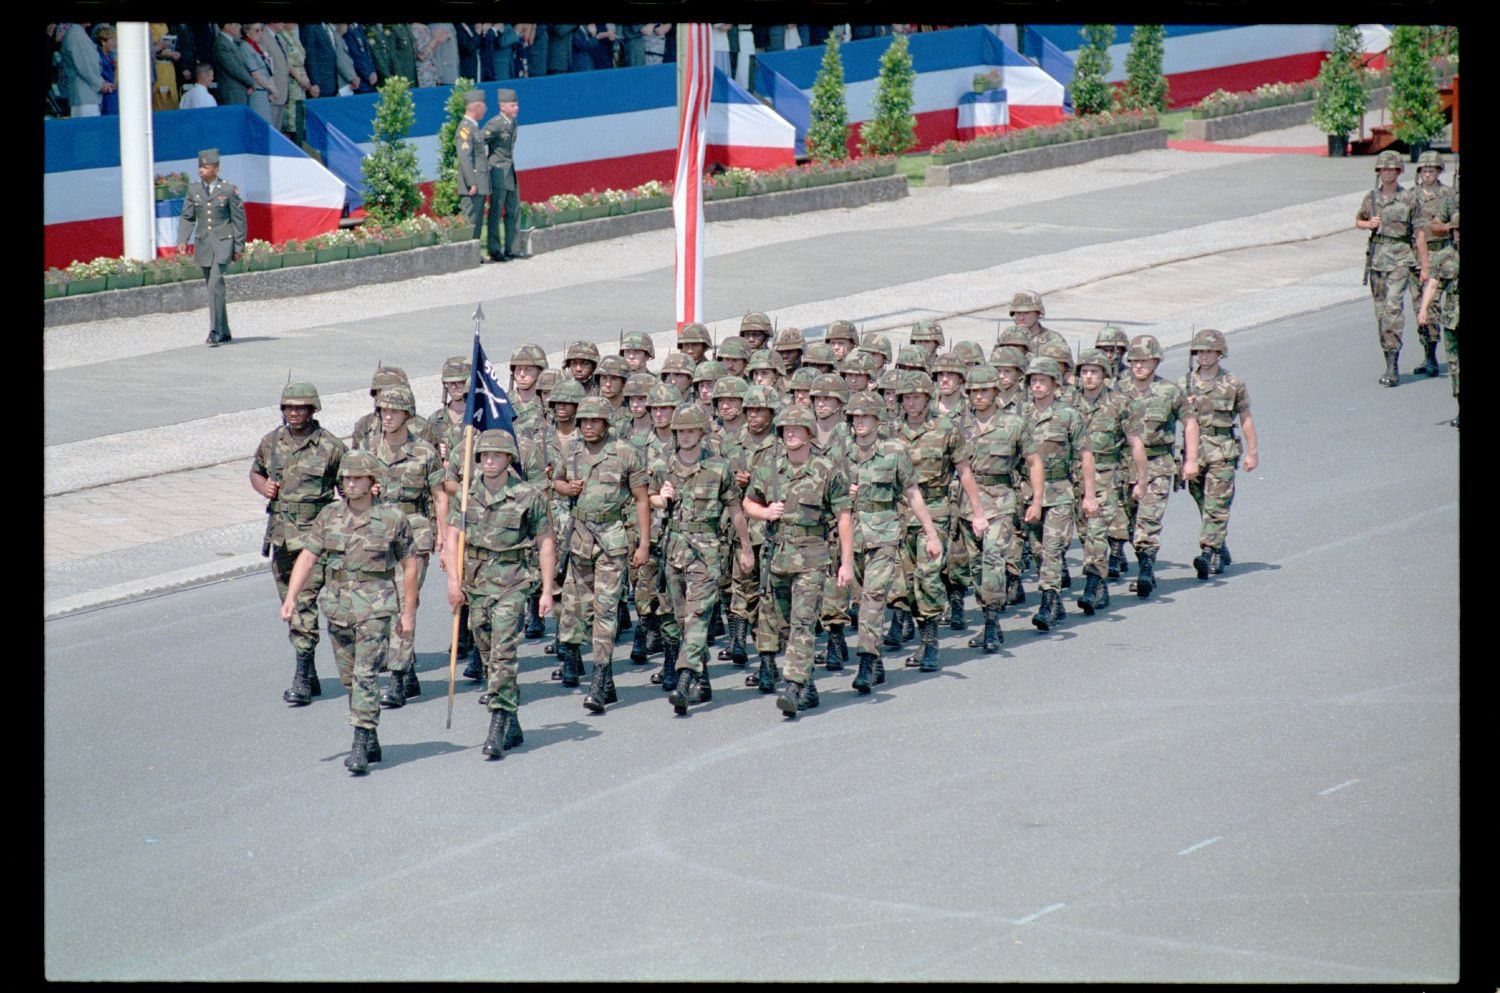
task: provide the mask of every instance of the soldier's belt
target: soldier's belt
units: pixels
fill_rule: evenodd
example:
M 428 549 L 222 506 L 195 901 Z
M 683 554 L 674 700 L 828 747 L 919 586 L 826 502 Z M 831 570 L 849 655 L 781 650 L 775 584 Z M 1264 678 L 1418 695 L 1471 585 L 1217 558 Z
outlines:
M 673 522 L 670 527 L 673 532 L 683 534 L 717 535 L 720 531 L 719 525 L 701 522 Z
M 1096 453 L 1094 464 L 1096 470 L 1110 469 L 1117 467 L 1120 463 L 1119 458 L 1114 458 L 1106 460 L 1099 458 Z
M 1012 480 L 1011 472 L 1007 471 L 997 474 L 988 474 L 974 473 L 974 479 L 976 484 L 989 486 L 998 485 L 1009 485 Z
M 1069 480 L 1072 476 L 1067 468 L 1060 469 L 1046 470 L 1044 474 L 1044 481 L 1051 482 Z
M 373 571 L 353 570 L 338 570 L 330 569 L 325 572 L 325 579 L 332 581 L 376 581 L 389 580 L 394 577 L 394 570 Z
M 287 520 L 300 524 L 309 523 L 315 519 L 326 503 L 277 501 L 277 514 Z
M 502 550 L 491 549 L 473 545 L 467 546 L 475 555 L 478 559 L 504 562 L 511 561 L 523 561 L 528 557 L 532 547 L 528 544 L 521 546 L 516 546 Z
M 602 524 L 623 523 L 624 517 L 620 510 L 607 511 L 591 513 L 575 509 L 572 516 L 574 520 L 597 525 Z
M 919 488 L 925 501 L 930 503 L 936 501 L 945 501 L 948 497 L 948 488 L 947 483 L 937 483 L 933 484 L 921 484 Z
M 807 526 L 794 524 L 780 523 L 778 538 L 789 541 L 794 544 L 807 544 L 827 540 L 829 533 L 828 529 L 818 526 Z
M 873 507 L 856 505 L 855 510 L 860 516 L 862 522 L 873 525 L 889 522 L 898 516 L 894 507 L 887 505 Z
M 1153 458 L 1172 454 L 1173 448 L 1169 443 L 1169 445 L 1145 446 L 1145 453 L 1148 458 Z
M 1220 437 L 1234 437 L 1234 431 L 1233 427 L 1225 427 L 1204 425 L 1200 425 L 1200 433 Z
M 1400 244 L 1410 244 L 1410 238 L 1403 236 L 1392 236 L 1375 234 L 1371 240 L 1377 243 Z

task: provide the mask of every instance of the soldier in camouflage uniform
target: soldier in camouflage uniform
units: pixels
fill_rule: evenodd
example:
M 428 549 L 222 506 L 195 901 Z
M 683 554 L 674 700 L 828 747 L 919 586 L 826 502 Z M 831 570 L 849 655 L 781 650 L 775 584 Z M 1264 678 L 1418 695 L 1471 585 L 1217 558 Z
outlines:
M 753 358 L 754 353 L 765 349 L 769 338 L 773 331 L 773 325 L 767 314 L 760 312 L 747 313 L 743 318 L 740 325 L 739 336 L 745 339 L 749 347 Z
M 793 403 L 804 406 L 812 407 L 812 390 L 818 379 L 818 374 L 811 369 L 803 367 L 797 370 L 786 382 L 786 390 L 787 398 Z
M 544 411 L 544 415 L 550 418 L 550 410 L 549 403 L 551 393 L 562 379 L 558 371 L 549 369 L 542 372 L 536 381 L 536 392 Z
M 711 454 L 704 443 L 710 421 L 701 409 L 691 407 L 675 412 L 671 425 L 677 440 L 676 451 L 658 465 L 653 484 L 652 506 L 665 512 L 665 550 L 667 594 L 672 604 L 672 619 L 667 622 L 672 629 L 663 636 L 681 643 L 675 683 L 668 698 L 678 716 L 686 713 L 689 705 L 710 700 L 707 618 L 716 613 L 720 594 L 721 556 L 729 550 L 721 529 L 725 513 L 738 540 L 740 569 L 752 567 L 754 559 L 742 509 L 738 506 L 740 495 L 729 461 Z
M 851 397 L 870 389 L 871 374 L 874 364 L 870 357 L 865 352 L 853 351 L 842 363 L 841 374 L 848 389 Z
M 545 399 L 551 418 L 541 426 L 544 471 L 548 478 L 555 479 L 582 446 L 583 440 L 576 418 L 578 407 L 586 397 L 581 386 L 571 379 L 564 381 L 559 377 L 558 385 Z M 562 590 L 569 546 L 563 544 L 571 533 L 571 517 L 573 501 L 554 489 L 550 496 L 553 531 L 558 543 L 558 571 L 554 578 L 553 589 Z M 581 662 L 561 650 L 561 612 L 554 612 L 554 641 L 544 649 L 544 653 L 557 655 L 561 664 L 551 677 L 561 681 L 566 688 L 578 687 L 581 674 Z
M 751 350 L 745 340 L 738 336 L 730 336 L 717 345 L 715 359 L 722 363 L 727 375 L 746 379 L 748 384 L 748 376 L 746 365 L 751 355 Z
M 850 394 L 841 376 L 828 372 L 814 378 L 808 393 L 815 417 L 815 427 L 810 446 L 814 455 L 832 461 L 836 466 L 845 467 L 854 438 L 843 412 Z M 852 596 L 858 596 L 855 587 L 840 586 L 833 575 L 825 576 L 819 608 L 819 620 L 827 635 L 827 650 L 822 662 L 831 671 L 841 671 L 849 659 L 844 631 L 851 622 L 850 606 Z M 837 553 L 837 535 L 829 535 L 830 561 Z
M 1431 274 L 1430 255 L 1451 246 L 1448 223 L 1458 209 L 1459 199 L 1457 190 L 1440 182 L 1439 175 L 1444 167 L 1442 155 L 1433 149 L 1422 152 L 1417 164 L 1418 183 L 1415 192 L 1418 211 L 1413 220 L 1419 266 L 1419 278 L 1413 288 L 1414 295 L 1422 292 Z M 1425 351 L 1425 362 L 1413 371 L 1435 377 L 1441 373 L 1435 352 L 1442 334 L 1439 325 L 1422 322 L 1419 318 L 1418 327 Z
M 512 352 L 509 360 L 510 382 L 508 393 L 513 412 L 513 424 L 518 438 L 539 428 L 547 413 L 540 389 L 540 378 L 548 368 L 548 361 L 545 353 L 539 345 L 527 343 L 520 346 Z
M 578 406 L 577 419 L 583 442 L 560 467 L 553 484 L 558 493 L 576 500 L 571 517 L 567 573 L 563 588 L 560 654 L 565 650 L 576 668 L 581 665 L 581 648 L 592 616 L 593 674 L 584 706 L 592 712 L 603 713 L 606 704 L 616 701 L 612 671 L 615 611 L 611 607 L 620 599 L 628 565 L 643 566 L 649 555 L 650 510 L 647 501 L 647 469 L 639 452 L 624 439 L 610 439 L 608 402 L 590 397 Z M 624 518 L 633 503 L 638 539 L 632 557 Z
M 1102 352 L 1108 361 L 1105 388 L 1115 391 L 1123 391 L 1130 387 L 1132 379 L 1128 365 L 1125 360 L 1129 347 L 1129 339 L 1122 329 L 1113 325 L 1105 325 L 1097 332 L 1094 348 Z
M 598 395 L 598 384 L 596 374 L 600 358 L 597 346 L 590 342 L 577 341 L 568 345 L 564 352 L 564 360 L 565 378 L 576 382 L 584 392 L 585 397 L 593 397 Z
M 694 370 L 692 380 L 692 400 L 709 418 L 712 423 L 716 417 L 713 399 L 714 384 L 726 374 L 723 364 L 713 360 L 709 360 L 698 363 Z
M 1044 356 L 1031 359 L 1027 371 L 1031 402 L 1026 413 L 1022 445 L 1030 479 L 1031 499 L 1024 518 L 1040 551 L 1039 580 L 1041 603 L 1032 623 L 1044 632 L 1066 617 L 1059 594 L 1063 571 L 1063 556 L 1074 526 L 1074 489 L 1071 470 L 1075 460 L 1080 463 L 1083 494 L 1081 511 L 1086 518 L 1100 513 L 1095 494 L 1095 471 L 1092 451 L 1085 445 L 1085 420 L 1078 410 L 1057 400 L 1055 392 L 1064 375 L 1056 361 Z
M 695 398 L 693 379 L 696 368 L 690 355 L 684 352 L 673 352 L 667 356 L 663 363 L 660 377 L 663 382 L 675 388 L 681 396 L 683 405 L 694 402 Z
M 938 351 L 944 346 L 944 335 L 943 330 L 938 322 L 930 320 L 923 320 L 916 323 L 910 332 L 909 341 L 925 351 L 929 365 L 936 358 Z
M 457 481 L 462 479 L 463 448 L 467 423 L 464 418 L 468 386 L 471 378 L 471 361 L 463 356 L 451 356 L 445 362 L 441 371 L 440 379 L 444 394 L 444 405 L 433 411 L 428 420 L 438 441 L 436 445 L 440 459 L 448 470 L 443 487 L 450 497 L 458 492 Z M 481 665 L 467 623 L 466 608 L 459 618 L 457 656 L 468 660 L 468 666 Z M 439 568 L 446 568 L 446 560 L 439 556 Z
M 786 376 L 794 375 L 800 369 L 806 345 L 805 339 L 800 329 L 793 327 L 779 329 L 770 348 L 780 357 Z
M 890 341 L 886 336 L 871 332 L 864 335 L 860 350 L 870 353 L 876 362 L 871 375 L 877 378 L 889 369 L 894 369 L 896 353 Z
M 803 353 L 801 368 L 806 368 L 818 375 L 831 374 L 835 372 L 839 364 L 831 346 L 826 342 L 814 342 L 807 345 Z
M 967 644 L 988 653 L 996 651 L 1003 640 L 998 617 L 1007 605 L 1007 557 L 1012 546 L 1016 500 L 1013 485 L 1015 467 L 1021 459 L 1021 447 L 1024 422 L 1018 412 L 998 409 L 996 402 L 999 378 L 995 368 L 983 364 L 970 369 L 966 384 L 970 408 L 963 428 L 970 447 L 970 466 L 978 498 L 977 503 L 966 495 L 959 514 L 970 518 L 972 527 L 962 531 L 973 575 L 977 578 L 976 594 L 984 616 L 984 631 Z
M 321 564 L 324 580 L 317 603 L 326 618 L 339 672 L 350 674 L 349 721 L 354 728 L 353 743 L 345 764 L 352 774 L 364 775 L 370 763 L 382 760 L 377 731 L 380 713 L 377 673 L 387 657 L 392 617 L 400 613 L 396 632 L 411 637 L 417 601 L 418 571 L 407 515 L 389 503 L 376 503 L 371 494 L 381 467 L 373 454 L 358 451 L 346 454 L 339 465 L 339 480 L 344 499 L 325 505 L 303 537 L 303 546 L 294 565 L 280 611 L 283 620 L 290 622 L 297 611 L 297 599 L 314 570 Z M 393 580 L 398 562 L 402 572 L 401 594 Z
M 1431 274 L 1424 284 L 1423 295 L 1419 308 L 1419 320 L 1431 318 L 1442 330 L 1448 362 L 1453 396 L 1457 405 L 1459 398 L 1459 255 L 1457 240 L 1459 229 L 1459 212 L 1455 209 L 1447 226 L 1452 235 L 1451 243 L 1433 252 L 1430 260 Z M 1458 414 L 1449 422 L 1455 429 L 1461 425 Z
M 779 441 L 772 424 L 780 406 L 779 395 L 773 387 L 753 386 L 747 390 L 743 405 L 746 428 L 737 450 L 727 454 L 738 485 L 743 492 L 756 466 L 773 461 L 777 457 Z M 730 557 L 733 563 L 730 608 L 732 621 L 736 626 L 741 653 L 753 640 L 764 601 L 761 595 L 762 553 L 765 543 L 767 526 L 762 520 L 746 519 L 754 560 L 749 569 L 742 568 L 737 556 Z M 775 677 L 763 665 L 759 673 L 747 676 L 745 685 L 757 685 L 764 692 L 774 692 Z M 743 665 L 748 659 L 743 655 L 736 657 L 732 641 L 730 659 L 737 665 Z
M 954 345 L 950 352 L 959 359 L 965 370 L 981 364 L 985 364 L 985 356 L 981 347 L 975 342 L 968 340 L 961 340 Z
M 434 446 L 413 435 L 407 425 L 416 410 L 410 389 L 398 386 L 382 390 L 376 401 L 383 432 L 368 448 L 382 466 L 378 502 L 393 505 L 407 515 L 413 543 L 411 551 L 418 564 L 418 588 L 425 580 L 429 559 L 434 550 L 441 556 L 441 535 L 434 523 L 445 519 L 449 492 L 444 488 L 445 470 Z M 381 695 L 380 705 L 394 709 L 403 706 L 407 697 L 421 694 L 414 666 L 415 656 L 412 630 L 392 637 L 386 668 L 389 672 L 387 690 Z
M 846 588 L 853 576 L 851 504 L 846 471 L 829 460 L 813 455 L 810 444 L 816 423 L 812 411 L 797 406 L 781 410 L 775 422 L 783 443 L 774 460 L 766 459 L 754 469 L 742 506 L 751 519 L 776 523 L 775 545 L 769 568 L 769 589 L 762 588 L 762 608 L 756 632 L 756 645 L 763 668 L 774 666 L 776 653 L 785 645 L 787 655 L 784 673 L 786 683 L 776 705 L 788 719 L 819 704 L 813 676 L 814 628 L 822 579 L 830 564 L 828 535 L 835 526 L 839 536 L 839 562 L 835 581 Z
M 351 433 L 350 448 L 370 450 L 382 432 L 378 403 L 370 413 L 363 415 L 357 420 Z M 382 366 L 373 374 L 370 395 L 373 401 L 377 399 L 381 391 L 387 388 L 400 386 L 410 390 L 410 385 L 406 374 L 402 368 Z M 409 419 L 406 430 L 436 448 L 439 440 L 430 423 L 418 414 Z
M 611 431 L 617 437 L 623 437 L 628 430 L 632 419 L 623 391 L 630 373 L 624 359 L 619 356 L 603 356 L 600 361 L 596 374 L 599 390 L 599 396 L 609 402 L 611 409 Z
M 665 578 L 661 560 L 663 552 L 661 515 L 653 513 L 649 545 L 652 553 L 641 566 L 631 568 L 631 581 L 637 592 L 638 623 L 630 654 L 631 663 L 641 665 L 647 664 L 651 653 L 658 650 L 665 652 L 664 669 L 652 676 L 652 683 L 661 683 L 668 692 L 674 686 L 679 639 L 674 635 L 670 643 L 666 642 L 666 627 L 675 633 L 680 628 L 664 623 L 671 615 L 670 601 L 664 596 Z M 658 383 L 652 387 L 647 396 L 647 409 L 653 425 L 651 433 L 642 437 L 630 439 L 637 449 L 649 475 L 658 471 L 675 449 L 677 441 L 671 430 L 672 416 L 682 404 L 681 394 L 667 383 Z M 632 546 L 639 543 L 635 522 L 627 517 L 627 530 Z
M 780 358 L 775 352 L 768 349 L 762 349 L 752 353 L 746 367 L 752 386 L 764 386 L 777 391 L 778 397 L 780 396 L 784 369 Z
M 449 605 L 456 611 L 467 608 L 473 638 L 485 663 L 487 688 L 485 700 L 492 716 L 482 753 L 493 760 L 524 742 L 518 714 L 520 700 L 518 650 L 530 590 L 540 585 L 537 609 L 541 618 L 550 615 L 553 602 L 552 576 L 556 566 L 555 540 L 548 522 L 545 481 L 520 481 L 510 471 L 511 462 L 519 455 L 514 437 L 505 430 L 491 429 L 482 433 L 474 446 L 482 471 L 471 480 L 467 498 L 454 505 L 446 521 L 447 591 Z
M 1253 472 L 1258 464 L 1258 444 L 1245 381 L 1222 367 L 1221 361 L 1228 353 L 1223 333 L 1207 328 L 1196 332 L 1190 345 L 1190 357 L 1197 357 L 1197 368 L 1186 375 L 1181 386 L 1197 413 L 1199 443 L 1197 463 L 1201 472 L 1187 487 L 1201 514 L 1199 541 L 1201 552 L 1192 560 L 1199 580 L 1224 572 L 1223 551 L 1235 488 L 1235 473 L 1241 457 L 1241 445 L 1234 432 L 1234 420 L 1238 416 L 1244 436 L 1244 470 Z
M 896 364 L 897 370 L 904 373 L 913 372 L 920 372 L 930 375 L 930 362 L 925 349 L 916 345 L 908 345 L 898 349 Z
M 1030 356 L 1038 356 L 1040 347 L 1046 341 L 1057 341 L 1066 344 L 1065 340 L 1058 333 L 1047 328 L 1039 322 L 1045 315 L 1045 309 L 1040 295 L 1034 291 L 1023 290 L 1014 294 L 1008 311 L 1015 325 L 1025 330 L 1030 338 Z
M 705 360 L 708 350 L 712 342 L 707 329 L 702 323 L 692 322 L 683 326 L 677 336 L 677 350 L 688 355 L 694 368 Z
M 744 449 L 747 423 L 743 404 L 750 387 L 745 380 L 737 376 L 726 375 L 714 384 L 713 399 L 717 426 L 712 428 L 708 446 L 711 454 L 727 461 L 733 468 Z M 730 642 L 719 654 L 719 660 L 731 660 L 737 665 L 744 665 L 747 660 L 746 641 L 749 635 L 749 629 L 739 622 L 732 611 L 735 555 L 721 555 L 720 607 L 725 614 Z M 721 524 L 721 530 L 731 525 L 727 509 Z
M 1078 509 L 1074 522 L 1084 546 L 1083 566 L 1085 589 L 1078 602 L 1085 614 L 1091 615 L 1109 605 L 1108 579 L 1117 577 L 1116 556 L 1123 560 L 1123 544 L 1129 537 L 1122 501 L 1123 462 L 1127 456 L 1125 438 L 1130 406 L 1124 395 L 1108 388 L 1113 361 L 1100 349 L 1086 349 L 1079 356 L 1078 376 L 1080 385 L 1077 408 L 1085 420 L 1085 447 L 1093 453 L 1095 473 L 1095 495 L 1100 511 L 1095 515 L 1083 516 L 1081 479 L 1074 483 Z
M 937 388 L 936 407 L 938 413 L 948 416 L 956 421 L 961 418 L 965 410 L 966 395 L 964 388 L 968 368 L 958 354 L 952 352 L 936 357 L 931 364 L 932 374 Z
M 649 371 L 647 364 L 655 358 L 654 342 L 651 335 L 641 332 L 635 332 L 624 336 L 621 342 L 620 351 L 626 362 L 627 369 L 632 375 Z
M 1381 385 L 1393 387 L 1399 383 L 1399 356 L 1404 328 L 1404 298 L 1410 289 L 1415 275 L 1416 263 L 1413 247 L 1413 229 L 1419 209 L 1414 191 L 1399 187 L 1397 180 L 1404 168 L 1401 158 L 1396 152 L 1387 150 L 1376 157 L 1377 185 L 1363 200 L 1356 216 L 1355 228 L 1371 232 L 1367 249 L 1366 270 L 1379 327 L 1379 339 L 1386 363 L 1385 374 L 1378 380 Z
M 886 406 L 886 418 L 882 426 L 883 437 L 889 437 L 900 416 L 899 406 L 897 401 L 898 393 L 904 381 L 903 374 L 891 367 L 879 375 L 875 382 L 875 388 L 881 394 Z
M 1008 573 L 1006 581 L 1007 605 L 1022 605 L 1027 599 L 1021 575 L 1031 559 L 1031 549 L 1022 517 L 1026 504 L 1030 501 L 1029 476 L 1019 458 L 1014 465 L 1016 499 L 1012 503 L 1015 512 L 1012 526 L 1008 532 L 1010 544 L 1005 556 Z M 996 349 L 990 364 L 996 369 L 997 385 L 994 406 L 1000 411 L 1023 417 L 1028 403 L 1027 391 L 1021 387 L 1028 354 L 1015 345 L 1005 345 Z
M 958 342 L 950 352 L 936 357 L 933 361 L 937 390 L 936 409 L 939 414 L 946 416 L 962 429 L 967 409 L 966 379 L 969 367 L 964 360 L 964 353 L 971 354 L 976 365 L 983 361 L 983 353 L 974 342 Z M 965 629 L 964 602 L 967 590 L 973 585 L 970 565 L 967 555 L 967 545 L 959 531 L 966 524 L 957 513 L 950 513 L 948 525 L 946 553 L 944 559 L 943 580 L 948 592 L 948 617 L 950 630 L 960 631 Z M 955 475 L 948 480 L 948 506 L 957 509 L 962 497 L 960 479 Z
M 1011 348 L 1019 350 L 1023 363 L 1031 353 L 1032 345 L 1031 337 L 1026 329 L 1014 324 L 1002 327 L 998 332 L 995 346 L 991 350 L 989 358 L 989 364 L 998 368 L 997 360 L 1004 348 Z
M 867 618 L 880 618 L 889 599 L 904 592 L 901 545 L 907 538 L 898 501 L 904 498 L 919 522 L 925 538 L 923 552 L 934 562 L 941 556 L 942 546 L 936 527 L 922 497 L 916 470 L 903 442 L 877 437 L 884 411 L 882 401 L 868 391 L 852 398 L 849 405 L 855 441 L 848 456 L 849 494 L 853 501 L 854 536 L 853 578 L 861 588 L 860 613 Z M 858 671 L 851 687 L 864 695 L 885 681 L 877 624 L 869 623 L 860 630 L 858 645 Z
M 824 336 L 824 341 L 830 346 L 837 361 L 842 364 L 857 348 L 859 342 L 857 329 L 852 322 L 840 319 L 832 321 L 828 326 Z
M 651 388 L 659 382 L 654 375 L 649 373 L 635 373 L 630 376 L 622 393 L 631 416 L 626 432 L 626 437 L 639 446 L 654 429 L 647 404 L 647 399 Z
M 320 511 L 334 501 L 340 462 L 347 450 L 342 441 L 321 427 L 313 415 L 322 408 L 316 389 L 309 382 L 289 383 L 280 394 L 283 425 L 264 436 L 257 447 L 249 474 L 251 488 L 268 500 L 266 542 L 270 550 L 273 577 L 280 597 L 285 601 L 292 569 L 304 545 L 304 535 Z M 323 584 L 322 566 L 313 566 L 290 619 L 289 638 L 297 658 L 292 686 L 282 693 L 284 701 L 297 707 L 309 704 L 313 696 L 322 695 L 314 661 L 319 638 L 317 596 Z
M 1182 478 L 1190 484 L 1198 474 L 1199 435 L 1196 410 L 1181 387 L 1154 374 L 1163 356 L 1155 336 L 1141 335 L 1134 338 L 1128 355 L 1134 386 L 1124 395 L 1130 403 L 1128 438 L 1133 453 L 1125 502 L 1138 563 L 1135 591 L 1140 598 L 1148 597 L 1155 586 L 1154 563 L 1160 542 L 1160 530 L 1177 467 L 1173 455 L 1178 421 L 1184 424 L 1185 442 Z

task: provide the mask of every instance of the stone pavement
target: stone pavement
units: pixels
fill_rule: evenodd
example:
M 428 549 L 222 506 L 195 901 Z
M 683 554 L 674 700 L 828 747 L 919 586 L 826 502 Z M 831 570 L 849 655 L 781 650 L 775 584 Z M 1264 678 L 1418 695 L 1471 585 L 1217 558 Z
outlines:
M 1359 277 L 1364 237 L 1351 226 L 1368 166 L 1360 164 L 1348 193 L 1122 240 L 1088 242 L 980 268 L 954 258 L 950 273 L 766 309 L 781 324 L 812 330 L 814 339 L 830 319 L 844 316 L 900 342 L 915 319 L 940 318 L 948 338 L 992 342 L 1011 292 L 1024 286 L 1044 293 L 1049 323 L 1077 349 L 1105 322 L 1158 335 L 1165 347 L 1182 346 L 1196 327 L 1216 326 L 1228 334 L 1367 296 Z M 232 400 L 205 416 L 179 415 L 168 402 L 153 410 L 121 411 L 147 425 L 109 435 L 87 434 L 57 414 L 49 387 L 44 508 L 46 618 L 267 569 L 259 554 L 264 502 L 248 486 L 249 452 L 278 419 L 274 403 L 240 410 Z M 973 213 L 1116 190 L 1122 203 L 1144 179 L 1189 176 L 1248 156 L 1163 150 L 948 189 L 917 189 L 899 203 L 773 219 L 724 222 L 709 227 L 708 257 L 768 249 L 838 233 L 879 239 L 907 225 L 944 221 L 960 226 Z M 408 320 L 495 291 L 492 266 L 479 270 L 308 297 L 232 304 L 234 327 L 275 339 L 302 339 L 311 353 L 349 320 Z M 162 375 L 193 378 L 202 313 L 110 320 L 45 330 L 44 367 L 49 381 L 67 375 L 109 375 L 134 360 L 181 357 L 181 372 L 168 363 Z M 652 232 L 551 253 L 507 268 L 523 272 L 525 293 L 561 291 L 609 279 L 628 289 L 671 257 L 671 232 Z M 370 403 L 365 388 L 323 392 L 322 423 L 344 434 Z M 1317 129 L 1301 127 L 1244 138 L 1244 145 L 1284 148 L 1318 145 Z M 411 378 L 423 413 L 437 404 L 436 373 Z M 1057 235 L 1044 225 L 1023 224 L 1007 234 L 1036 240 Z M 538 332 L 556 364 L 568 333 Z M 215 360 L 250 362 L 248 345 L 213 352 Z M 735 333 L 738 312 L 710 320 L 719 337 Z M 1163 374 L 1180 375 L 1186 356 L 1171 354 Z M 1272 155 L 1259 160 L 1273 172 L 1294 156 Z M 352 385 L 368 374 L 345 369 L 343 381 Z M 658 353 L 666 352 L 671 332 L 656 335 Z M 1152 206 L 1169 213 L 1183 206 L 1168 200 Z M 503 362 L 506 353 L 491 342 L 490 358 Z M 605 355 L 613 351 L 614 338 L 599 342 Z M 324 390 L 330 380 L 320 372 L 314 378 Z

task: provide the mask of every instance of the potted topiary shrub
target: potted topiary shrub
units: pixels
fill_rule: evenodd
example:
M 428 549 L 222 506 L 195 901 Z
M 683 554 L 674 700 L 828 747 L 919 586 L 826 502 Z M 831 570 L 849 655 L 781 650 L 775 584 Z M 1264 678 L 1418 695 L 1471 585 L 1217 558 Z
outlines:
M 1360 76 L 1360 59 L 1362 44 L 1358 29 L 1353 25 L 1336 26 L 1333 48 L 1319 69 L 1317 93 L 1310 121 L 1327 135 L 1329 156 L 1343 156 L 1347 154 L 1349 135 L 1358 127 L 1366 108 L 1368 98 Z

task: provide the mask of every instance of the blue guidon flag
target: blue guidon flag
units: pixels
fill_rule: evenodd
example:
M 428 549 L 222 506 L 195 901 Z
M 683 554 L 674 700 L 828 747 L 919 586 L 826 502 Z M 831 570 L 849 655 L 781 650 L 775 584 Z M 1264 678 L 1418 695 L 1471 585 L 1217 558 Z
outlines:
M 471 364 L 472 370 L 465 410 L 465 420 L 473 426 L 476 434 L 494 428 L 506 430 L 515 437 L 513 422 L 513 409 L 506 390 L 500 385 L 495 368 L 488 359 L 476 330 Z M 518 458 L 511 464 L 517 475 L 524 479 L 524 472 Z

